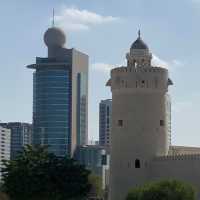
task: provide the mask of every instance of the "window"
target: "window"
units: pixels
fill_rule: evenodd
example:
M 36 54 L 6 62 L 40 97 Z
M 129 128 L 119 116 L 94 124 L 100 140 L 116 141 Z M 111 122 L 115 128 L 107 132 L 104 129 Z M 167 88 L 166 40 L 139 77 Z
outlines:
M 146 81 L 142 80 L 142 84 L 146 83 L 144 82 Z
M 103 165 L 107 165 L 107 156 L 106 155 L 102 155 L 101 164 Z
M 164 126 L 164 120 L 160 120 L 160 126 Z
M 155 81 L 155 88 L 158 88 L 158 78 L 156 76 Z
M 123 120 L 118 120 L 118 126 L 121 127 L 123 126 Z
M 135 168 L 140 168 L 140 161 L 141 160 L 137 159 L 135 161 Z
M 109 116 L 109 107 L 107 105 L 107 116 Z
M 107 118 L 107 124 L 109 124 L 109 118 Z

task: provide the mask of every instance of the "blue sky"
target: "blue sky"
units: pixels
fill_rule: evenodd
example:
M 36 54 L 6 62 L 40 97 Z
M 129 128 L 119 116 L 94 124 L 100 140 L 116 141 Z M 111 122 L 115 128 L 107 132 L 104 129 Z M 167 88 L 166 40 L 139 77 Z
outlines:
M 171 78 L 175 84 L 170 88 L 170 92 L 172 99 L 172 143 L 178 145 L 200 146 L 200 103 L 200 80 L 199 76 L 200 72 L 200 28 L 199 24 L 200 16 L 200 0 L 169 0 L 165 1 L 155 0 L 67 0 L 28 0 L 9 0 L 0 2 L 0 11 L 1 15 L 0 22 L 0 56 L 1 60 L 0 67 L 1 71 L 0 76 L 0 121 L 24 121 L 31 122 L 32 118 L 32 71 L 25 68 L 26 65 L 34 63 L 36 56 L 46 56 L 47 50 L 43 42 L 43 33 L 51 24 L 50 20 L 52 13 L 52 9 L 55 8 L 56 21 L 56 25 L 61 27 L 67 33 L 67 47 L 71 48 L 74 47 L 84 52 L 90 56 L 89 109 L 89 137 L 94 139 L 98 138 L 98 104 L 101 99 L 111 98 L 110 89 L 104 86 L 109 76 L 109 70 L 113 67 L 123 64 L 125 60 L 125 55 L 129 50 L 131 43 L 136 39 L 138 28 L 140 28 L 142 33 L 142 37 L 149 47 L 154 55 L 154 63 L 161 65 L 165 65 L 169 69 Z

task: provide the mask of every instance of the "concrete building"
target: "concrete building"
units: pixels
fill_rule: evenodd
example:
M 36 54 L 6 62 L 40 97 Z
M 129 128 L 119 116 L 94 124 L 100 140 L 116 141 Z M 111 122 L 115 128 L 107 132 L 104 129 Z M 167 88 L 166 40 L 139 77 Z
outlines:
M 109 168 L 109 156 L 106 151 L 106 150 L 103 146 L 95 145 L 87 145 L 83 146 L 80 146 L 76 149 L 74 158 L 81 164 L 85 166 L 87 166 L 85 167 L 93 172 L 91 173 L 93 173 L 101 177 L 102 177 L 102 188 L 105 189 L 109 182 L 109 176 L 108 172 Z
M 105 99 L 107 100 L 102 100 L 99 105 L 99 142 L 101 146 L 109 147 L 110 143 L 110 139 L 111 125 L 112 115 L 111 117 L 112 111 L 112 99 Z
M 0 181 L 2 177 L 3 160 L 10 160 L 10 151 L 11 135 L 11 130 L 3 127 L 1 125 L 0 128 Z
M 48 58 L 36 58 L 36 64 L 29 65 L 28 68 L 36 70 L 33 74 L 33 144 L 49 145 L 49 152 L 53 152 L 58 156 L 62 156 L 67 155 L 72 156 L 77 144 L 78 145 L 83 145 L 87 144 L 88 136 L 88 90 L 88 56 L 80 52 L 73 48 L 69 49 L 65 47 L 66 37 L 64 33 L 61 29 L 54 27 L 47 29 L 44 35 L 44 41 L 48 49 Z
M 111 78 L 106 84 L 111 87 L 112 95 L 112 120 L 111 143 L 110 181 L 110 192 L 109 196 L 110 200 L 124 200 L 129 190 L 148 181 L 172 178 L 188 182 L 196 186 L 200 191 L 200 148 L 195 148 L 171 146 L 170 137 L 171 133 L 171 113 L 170 109 L 171 105 L 168 90 L 169 85 L 173 85 L 170 79 L 166 68 L 153 66 L 151 62 L 152 55 L 148 47 L 142 39 L 139 32 L 137 40 L 131 46 L 130 51 L 127 55 L 127 66 L 123 66 L 111 70 Z
M 11 159 L 15 159 L 17 155 L 18 155 L 21 150 L 22 152 L 23 147 L 27 145 L 31 145 L 32 143 L 32 124 L 19 122 L 11 122 L 7 123 L 0 123 L 0 126 L 11 130 Z

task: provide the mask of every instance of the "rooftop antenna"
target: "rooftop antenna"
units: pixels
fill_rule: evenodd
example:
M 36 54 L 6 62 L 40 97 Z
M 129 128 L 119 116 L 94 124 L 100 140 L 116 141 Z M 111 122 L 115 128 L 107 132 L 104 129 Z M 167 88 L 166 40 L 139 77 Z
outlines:
M 53 28 L 55 25 L 55 12 L 53 7 L 53 13 L 52 26 Z
M 139 28 L 138 33 L 138 38 L 141 38 L 141 32 Z

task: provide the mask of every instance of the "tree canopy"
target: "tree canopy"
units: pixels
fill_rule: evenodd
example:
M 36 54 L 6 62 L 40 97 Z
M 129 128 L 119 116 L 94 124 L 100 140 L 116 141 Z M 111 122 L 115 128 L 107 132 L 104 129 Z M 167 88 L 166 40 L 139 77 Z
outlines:
M 9 200 L 8 196 L 4 193 L 0 192 L 0 200 Z
M 2 190 L 9 195 L 12 200 L 61 200 L 72 199 L 74 200 L 86 197 L 91 187 L 88 178 L 90 171 L 86 170 L 82 165 L 80 165 L 74 160 L 67 157 L 57 157 L 53 154 L 48 153 L 45 147 L 40 146 L 36 148 L 29 146 L 27 146 L 19 156 L 14 160 L 5 162 L 5 168 L 3 171 L 3 181 Z
M 184 182 L 183 182 L 176 180 L 161 180 L 163 181 L 154 182 L 146 184 L 140 187 L 137 187 L 131 190 L 130 191 L 127 196 L 126 200 L 194 200 L 196 199 L 196 195 L 195 190 L 192 186 Z
M 89 177 L 89 181 L 91 185 L 91 189 L 89 193 L 89 195 L 90 197 L 103 198 L 104 192 L 102 188 L 102 178 L 99 176 L 95 174 L 90 174 Z

